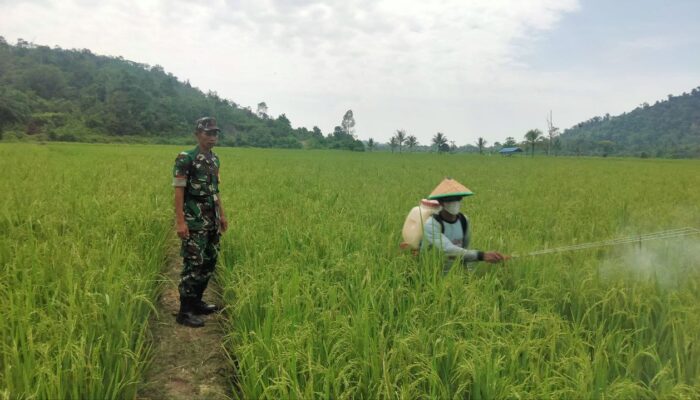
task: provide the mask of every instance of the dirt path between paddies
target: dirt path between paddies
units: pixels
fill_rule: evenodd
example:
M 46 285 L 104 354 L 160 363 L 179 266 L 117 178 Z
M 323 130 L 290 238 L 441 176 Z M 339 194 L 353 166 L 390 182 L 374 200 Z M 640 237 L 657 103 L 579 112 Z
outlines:
M 200 328 L 191 328 L 176 324 L 175 315 L 179 308 L 179 295 L 177 286 L 179 281 L 181 269 L 181 261 L 178 244 L 174 244 L 167 260 L 166 267 L 163 273 L 163 290 L 157 302 L 157 315 L 151 318 L 150 323 L 153 340 L 152 348 L 153 354 L 152 362 L 147 369 L 137 399 L 144 400 L 175 400 L 208 399 L 215 400 L 231 398 L 234 388 L 233 381 L 235 373 L 223 347 L 223 315 L 218 313 L 204 316 L 205 326 Z M 221 304 L 217 287 L 212 280 L 204 295 L 205 300 Z

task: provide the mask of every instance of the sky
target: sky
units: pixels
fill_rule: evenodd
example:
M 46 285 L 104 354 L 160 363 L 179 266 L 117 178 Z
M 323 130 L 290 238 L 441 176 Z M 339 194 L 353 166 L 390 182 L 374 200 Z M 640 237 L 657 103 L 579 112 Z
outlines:
M 286 114 L 293 126 L 318 127 L 328 134 L 350 108 L 354 112 L 357 138 L 386 142 L 400 128 L 425 145 L 439 131 L 459 145 L 472 144 L 481 136 L 491 145 L 510 136 L 520 140 L 529 129 L 546 130 L 546 116 L 552 111 L 554 125 L 563 129 L 598 115 L 615 114 L 700 87 L 700 0 L 355 0 L 333 1 L 297 0 L 222 0 L 206 1 L 158 0 L 0 0 L 0 35 L 13 44 L 19 38 L 42 45 L 88 49 L 97 54 L 123 57 L 136 62 L 162 66 L 181 80 L 255 110 L 258 103 L 265 101 L 270 115 Z

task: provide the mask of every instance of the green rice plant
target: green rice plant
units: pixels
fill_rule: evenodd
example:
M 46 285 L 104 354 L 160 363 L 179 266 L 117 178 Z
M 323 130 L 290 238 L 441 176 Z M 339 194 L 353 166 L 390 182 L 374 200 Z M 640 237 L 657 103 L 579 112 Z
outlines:
M 153 162 L 152 149 L 143 147 L 71 145 L 52 145 L 48 146 L 9 144 L 0 146 L 0 168 L 3 172 L 4 193 L 0 200 L 0 351 L 0 391 L 3 397 L 25 399 L 90 398 L 110 399 L 133 398 L 149 353 L 147 322 L 158 287 L 157 281 L 171 237 L 171 205 L 167 162 Z
M 226 347 L 238 368 L 237 386 L 231 396 L 246 398 L 469 398 L 695 398 L 700 396 L 700 271 L 696 241 L 654 243 L 514 259 L 503 265 L 472 265 L 470 270 L 455 266 L 445 274 L 442 256 L 429 251 L 417 258 L 398 250 L 400 227 L 407 212 L 447 174 L 462 182 L 477 194 L 464 200 L 463 210 L 472 220 L 473 247 L 522 254 L 537 250 L 700 224 L 700 180 L 697 161 L 572 158 L 508 158 L 414 154 L 351 153 L 328 151 L 293 151 L 217 148 L 222 161 L 222 196 L 232 228 L 224 238 L 218 275 L 227 309 Z M 158 279 L 167 249 L 173 247 L 171 165 L 179 148 L 164 146 L 0 145 L 0 165 L 8 190 L 0 199 L 0 327 L 0 398 L 133 398 L 150 355 L 147 320 L 159 288 Z
M 653 249 L 659 261 L 648 268 L 655 273 L 640 276 L 633 246 L 515 259 L 501 266 L 476 265 L 472 273 L 457 267 L 444 275 L 440 255 L 428 254 L 416 259 L 398 250 L 400 228 L 407 211 L 448 174 L 477 193 L 463 202 L 463 209 L 471 218 L 474 247 L 518 253 L 684 226 L 700 226 L 698 161 L 666 161 L 599 159 L 512 159 L 463 156 L 364 154 L 223 149 L 218 154 L 238 161 L 223 168 L 224 203 L 232 206 L 233 232 L 224 242 L 221 273 L 230 324 L 227 348 L 238 361 L 241 397 L 248 398 L 691 398 L 700 396 L 699 354 L 694 350 L 700 336 L 698 297 L 699 267 L 697 253 Z

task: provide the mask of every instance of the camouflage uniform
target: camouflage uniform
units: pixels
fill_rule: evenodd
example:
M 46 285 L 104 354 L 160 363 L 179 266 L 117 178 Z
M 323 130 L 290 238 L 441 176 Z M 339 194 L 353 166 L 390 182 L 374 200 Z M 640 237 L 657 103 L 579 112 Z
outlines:
M 181 186 L 185 183 L 184 204 L 184 217 L 189 230 L 189 238 L 182 239 L 181 254 L 183 261 L 183 269 L 179 286 L 181 299 L 201 300 L 202 296 L 215 267 L 219 250 L 220 230 L 220 217 L 216 202 L 219 191 L 219 172 L 220 162 L 215 153 L 203 154 L 197 145 L 193 150 L 181 152 L 176 159 L 173 174 L 175 178 L 174 186 Z M 177 177 L 184 177 L 186 182 L 179 182 Z

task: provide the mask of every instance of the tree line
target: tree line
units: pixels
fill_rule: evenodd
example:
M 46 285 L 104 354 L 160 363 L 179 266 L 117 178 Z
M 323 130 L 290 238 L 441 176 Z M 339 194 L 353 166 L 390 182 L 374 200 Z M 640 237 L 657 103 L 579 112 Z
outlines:
M 294 148 L 328 148 L 364 151 L 364 145 L 354 136 L 352 111 L 348 111 L 333 132 L 324 133 L 318 128 L 294 128 L 284 113 L 276 117 L 271 116 L 265 102 L 259 103 L 256 111 L 219 96 L 215 91 L 203 92 L 186 81 L 181 81 L 158 65 L 151 66 L 115 57 L 98 56 L 85 49 L 64 49 L 38 45 L 19 39 L 15 45 L 9 44 L 0 36 L 0 138 L 29 138 L 39 140 L 103 142 L 124 141 L 162 143 L 186 143 L 191 140 L 193 121 L 202 116 L 216 116 L 223 130 L 221 144 L 231 146 Z
M 692 158 L 700 157 L 700 86 L 678 96 L 668 95 L 667 100 L 657 102 L 653 105 L 643 103 L 632 111 L 615 116 L 594 117 L 562 132 L 554 125 L 551 110 L 546 119 L 546 130 L 530 129 L 518 140 L 512 136 L 506 137 L 503 142 L 496 141 L 491 145 L 481 136 L 473 143 L 458 147 L 442 133 L 438 132 L 432 139 L 430 146 L 420 146 L 412 135 L 407 135 L 404 129 L 397 130 L 385 147 L 393 151 L 402 152 L 404 142 L 410 152 L 417 148 L 421 151 L 483 153 L 495 153 L 505 148 L 518 147 L 530 156 L 537 154 L 557 156 L 635 156 L 639 157 Z
M 30 138 L 37 140 L 104 142 L 118 141 L 185 144 L 191 140 L 192 122 L 203 115 L 216 116 L 223 129 L 221 144 L 227 146 L 336 149 L 363 151 L 383 150 L 400 153 L 418 151 L 492 153 L 506 147 L 520 147 L 529 154 L 664 157 L 700 157 L 700 87 L 678 96 L 669 95 L 667 99 L 651 105 L 644 103 L 630 112 L 617 116 L 594 117 L 562 132 L 553 125 L 551 112 L 548 117 L 546 130 L 530 129 L 518 140 L 511 136 L 490 145 L 482 136 L 473 143 L 459 146 L 442 132 L 437 132 L 425 146 L 403 129 L 397 129 L 387 143 L 380 143 L 371 138 L 363 143 L 355 134 L 355 118 L 352 110 L 347 110 L 333 131 L 324 133 L 318 128 L 294 127 L 284 113 L 273 117 L 266 102 L 259 102 L 255 110 L 221 97 L 214 91 L 203 92 L 186 81 L 181 81 L 158 65 L 151 66 L 115 57 L 98 56 L 85 49 L 64 49 L 38 45 L 20 39 L 13 46 L 0 36 L 0 139 Z
M 387 149 L 391 151 L 400 153 L 406 151 L 410 152 L 417 151 L 425 152 L 430 151 L 441 153 L 493 153 L 508 147 L 522 147 L 535 149 L 535 145 L 539 146 L 548 142 L 539 129 L 534 129 L 527 132 L 524 136 L 524 141 L 518 142 L 512 137 L 507 137 L 503 143 L 496 141 L 492 146 L 488 147 L 488 141 L 482 137 L 479 137 L 474 144 L 469 144 L 458 146 L 454 140 L 449 140 L 447 136 L 441 132 L 437 132 L 431 139 L 430 144 L 424 146 L 420 144 L 414 135 L 408 135 L 404 129 L 398 129 L 386 144 L 382 145 L 378 143 L 372 138 L 368 140 L 366 146 L 369 151 L 377 149 Z M 555 138 L 552 152 L 561 149 L 561 143 L 556 136 Z M 555 131 L 550 131 L 553 136 L 559 131 L 557 127 Z M 549 154 L 549 148 L 546 153 Z
M 666 99 L 657 101 L 652 105 L 645 102 L 631 111 L 614 117 L 609 114 L 594 117 L 565 130 L 561 136 L 563 155 L 618 155 L 625 156 L 681 158 L 700 157 L 700 86 L 676 96 L 669 94 Z

